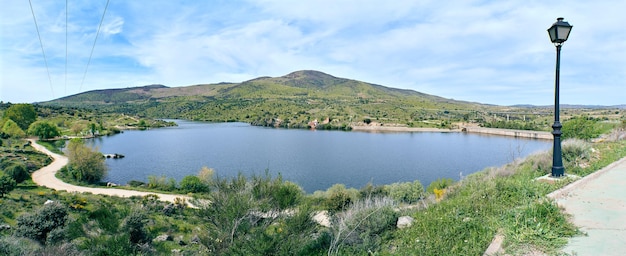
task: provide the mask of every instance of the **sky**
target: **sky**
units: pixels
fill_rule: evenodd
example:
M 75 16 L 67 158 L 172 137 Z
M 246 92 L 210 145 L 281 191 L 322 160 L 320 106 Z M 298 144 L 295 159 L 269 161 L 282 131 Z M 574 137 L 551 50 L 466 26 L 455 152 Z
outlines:
M 595 1 L 483 0 L 396 0 L 392 1 L 354 0 L 300 0 L 296 1 L 262 0 L 210 0 L 202 1 L 144 0 L 104 0 L 35 0 L 27 1 L 2 0 L 0 15 L 0 102 L 30 103 L 50 100 L 91 90 L 130 87 L 158 84 L 174 87 L 223 82 L 241 82 L 262 76 L 279 77 L 298 70 L 317 70 L 332 75 L 397 88 L 408 89 L 452 99 L 500 105 L 528 104 L 539 105 L 554 105 L 556 51 L 546 31 L 560 16 L 573 26 L 569 39 L 562 47 L 560 73 L 560 104 L 613 105 L 626 104 L 626 14 L 626 1 L 616 0 Z

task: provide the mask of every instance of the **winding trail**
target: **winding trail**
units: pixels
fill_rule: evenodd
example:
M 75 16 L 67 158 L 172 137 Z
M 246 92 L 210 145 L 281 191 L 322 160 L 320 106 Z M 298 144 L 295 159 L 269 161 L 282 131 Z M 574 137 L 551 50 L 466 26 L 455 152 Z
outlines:
M 184 195 L 170 194 L 155 193 L 112 188 L 95 188 L 78 186 L 66 183 L 56 177 L 55 174 L 63 167 L 68 164 L 68 158 L 50 151 L 43 146 L 36 143 L 36 140 L 28 138 L 33 148 L 48 155 L 54 159 L 52 163 L 32 173 L 32 181 L 38 185 L 57 190 L 64 190 L 68 192 L 88 192 L 94 194 L 124 197 L 141 196 L 151 195 L 149 194 L 157 195 L 161 201 L 172 202 L 177 198 L 185 199 L 188 204 L 193 207 L 190 202 L 192 198 Z

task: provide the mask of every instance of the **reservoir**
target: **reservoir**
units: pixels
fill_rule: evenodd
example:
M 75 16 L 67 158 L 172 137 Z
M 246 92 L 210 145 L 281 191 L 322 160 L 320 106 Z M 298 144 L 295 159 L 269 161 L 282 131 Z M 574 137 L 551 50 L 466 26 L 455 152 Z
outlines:
M 266 170 L 275 177 L 280 173 L 284 179 L 297 183 L 309 194 L 317 190 L 325 190 L 337 182 L 358 189 L 370 182 L 377 185 L 420 180 L 425 187 L 437 178 L 450 178 L 456 180 L 463 176 L 494 166 L 499 166 L 533 153 L 550 150 L 552 141 L 461 133 L 420 132 L 404 133 L 379 133 L 267 128 L 254 126 L 244 123 L 210 123 L 175 120 L 178 126 L 141 131 L 131 130 L 117 135 L 86 140 L 87 144 L 97 148 L 103 153 L 118 153 L 126 156 L 122 159 L 107 159 L 108 174 L 103 180 L 119 184 L 125 184 L 132 180 L 147 182 L 149 176 L 165 176 L 180 181 L 184 176 L 197 174 L 203 166 L 213 168 L 219 177 L 235 177 L 239 172 L 247 176 L 264 175 Z

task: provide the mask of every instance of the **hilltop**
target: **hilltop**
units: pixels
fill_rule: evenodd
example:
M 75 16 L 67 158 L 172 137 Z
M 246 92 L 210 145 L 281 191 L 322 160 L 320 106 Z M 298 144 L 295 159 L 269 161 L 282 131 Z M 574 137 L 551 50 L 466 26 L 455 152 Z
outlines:
M 176 118 L 207 121 L 238 121 L 261 125 L 281 127 L 307 127 L 310 122 L 316 120 L 328 120 L 324 128 L 345 128 L 356 123 L 370 122 L 408 126 L 427 127 L 447 125 L 446 121 L 457 120 L 480 119 L 482 115 L 475 111 L 488 111 L 497 107 L 477 103 L 448 99 L 411 90 L 400 89 L 349 79 L 336 77 L 319 71 L 304 70 L 295 72 L 279 77 L 261 77 L 238 83 L 203 84 L 181 87 L 169 87 L 162 85 L 155 85 L 118 89 L 95 90 L 77 94 L 38 104 L 46 106 L 55 106 L 98 109 L 102 111 L 130 114 L 155 118 Z

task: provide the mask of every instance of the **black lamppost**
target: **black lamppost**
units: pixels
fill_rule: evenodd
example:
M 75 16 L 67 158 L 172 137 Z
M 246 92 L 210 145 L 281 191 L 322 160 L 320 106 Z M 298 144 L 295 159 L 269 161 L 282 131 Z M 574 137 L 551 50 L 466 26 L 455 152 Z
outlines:
M 563 18 L 557 18 L 557 21 L 547 30 L 549 34 L 551 41 L 556 47 L 556 65 L 555 88 L 555 120 L 552 126 L 554 139 L 553 146 L 553 163 L 551 177 L 559 177 L 564 175 L 564 169 L 562 160 L 561 143 L 561 130 L 562 126 L 559 120 L 559 88 L 560 66 L 560 53 L 562 44 L 568 39 L 572 26 L 567 22 L 563 21 Z

